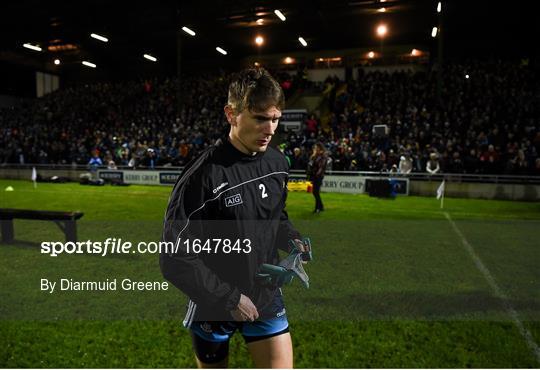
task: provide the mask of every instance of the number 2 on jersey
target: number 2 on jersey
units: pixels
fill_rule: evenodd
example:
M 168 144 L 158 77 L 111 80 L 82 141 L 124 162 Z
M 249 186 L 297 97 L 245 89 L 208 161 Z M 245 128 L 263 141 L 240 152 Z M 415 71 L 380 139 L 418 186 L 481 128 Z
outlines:
M 260 184 L 259 187 L 259 188 L 261 191 L 261 197 L 264 198 L 268 197 L 268 195 L 266 191 L 266 188 L 264 184 Z

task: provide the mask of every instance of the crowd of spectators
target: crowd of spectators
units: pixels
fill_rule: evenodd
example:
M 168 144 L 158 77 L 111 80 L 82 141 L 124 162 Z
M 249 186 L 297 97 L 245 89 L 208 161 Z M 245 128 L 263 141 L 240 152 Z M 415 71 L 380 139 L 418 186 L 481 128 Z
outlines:
M 178 86 L 176 79 L 152 80 L 123 83 L 100 83 L 63 89 L 45 96 L 34 103 L 13 109 L 3 110 L 0 116 L 2 131 L 0 161 L 15 163 L 64 164 L 88 164 L 90 159 L 95 163 L 99 157 L 104 166 L 152 167 L 168 165 L 183 166 L 198 152 L 215 139 L 222 136 L 224 127 L 222 113 L 224 92 L 227 87 L 227 81 L 213 76 L 208 78 L 186 79 L 181 85 L 183 106 L 178 112 L 176 97 Z
M 327 95 L 330 114 L 318 120 L 311 116 L 303 134 L 289 134 L 288 140 L 291 144 L 287 153 L 292 160 L 292 168 L 302 169 L 314 141 L 321 140 L 326 144 L 332 159 L 332 169 L 344 171 L 409 172 L 525 175 L 540 175 L 540 78 L 538 71 L 524 63 L 495 62 L 453 64 L 444 68 L 439 100 L 437 92 L 437 73 L 434 69 L 423 72 L 380 72 L 364 73 L 360 70 L 357 80 L 345 82 L 335 77 L 326 79 L 323 93 Z M 373 125 L 386 125 L 388 130 L 378 135 L 373 132 Z M 301 146 L 303 155 L 293 148 Z
M 302 131 L 285 135 L 286 142 L 282 149 L 289 158 L 292 169 L 305 169 L 313 144 L 322 140 L 330 154 L 331 170 L 362 171 L 476 173 L 530 175 L 540 175 L 540 108 L 539 77 L 534 68 L 522 64 L 502 62 L 447 65 L 443 73 L 441 100 L 437 98 L 437 75 L 435 71 L 415 72 L 360 72 L 357 79 L 345 82 L 336 78 L 328 78 L 320 92 L 325 96 L 323 109 L 319 109 L 319 116 L 311 115 Z M 175 78 L 116 83 L 99 83 L 61 89 L 28 104 L 0 111 L 0 163 L 78 164 L 101 163 L 112 168 L 122 166 L 151 168 L 159 166 L 182 166 L 229 130 L 223 112 L 229 79 L 222 73 L 183 79 L 180 85 Z M 286 75 L 279 75 L 280 82 L 289 95 L 295 83 Z M 387 125 L 387 134 L 375 134 L 372 125 Z M 177 108 L 179 86 L 182 106 Z

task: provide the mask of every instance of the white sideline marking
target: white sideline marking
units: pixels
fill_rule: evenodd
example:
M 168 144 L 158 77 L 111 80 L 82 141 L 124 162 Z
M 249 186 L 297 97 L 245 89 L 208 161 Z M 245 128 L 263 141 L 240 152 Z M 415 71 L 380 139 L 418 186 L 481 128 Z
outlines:
M 502 300 L 507 311 L 520 333 L 524 338 L 536 359 L 540 364 L 540 349 L 528 329 L 525 328 L 519 317 L 519 315 L 515 309 L 510 305 L 508 297 L 504 294 L 497 284 L 494 278 L 488 269 L 474 250 L 471 244 L 466 239 L 455 223 L 447 212 L 443 212 L 445 216 L 458 236 L 460 237 L 463 245 L 473 260 L 476 266 L 483 275 L 494 292 L 496 296 Z

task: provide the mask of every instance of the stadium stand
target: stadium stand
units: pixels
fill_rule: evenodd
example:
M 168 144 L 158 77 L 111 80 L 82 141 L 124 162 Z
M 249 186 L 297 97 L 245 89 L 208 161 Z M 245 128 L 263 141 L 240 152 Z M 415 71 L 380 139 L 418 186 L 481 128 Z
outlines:
M 526 64 L 497 61 L 446 65 L 441 101 L 436 100 L 436 71 L 415 72 L 405 71 L 367 73 L 360 68 L 357 79 L 347 81 L 329 77 L 322 85 L 302 81 L 302 90 L 308 85 L 323 94 L 325 107 L 309 117 L 303 132 L 287 134 L 285 153 L 290 157 L 292 169 L 303 169 L 311 147 L 317 140 L 323 141 L 331 153 L 332 170 L 371 171 L 387 172 L 397 168 L 401 160 L 412 162 L 412 172 L 425 172 L 430 156 L 444 173 L 527 175 L 540 175 L 539 80 L 538 71 Z M 137 168 L 152 168 L 158 166 L 182 166 L 228 130 L 221 110 L 226 100 L 227 79 L 223 73 L 184 79 L 182 83 L 182 107 L 178 112 L 175 106 L 177 82 L 174 78 L 115 83 L 99 83 L 63 89 L 16 108 L 3 109 L 0 115 L 0 163 L 88 164 L 94 152 L 102 159 L 104 165 Z M 391 129 L 388 136 L 373 135 L 372 125 L 386 125 Z M 290 97 L 294 90 L 295 81 L 283 74 L 281 80 Z

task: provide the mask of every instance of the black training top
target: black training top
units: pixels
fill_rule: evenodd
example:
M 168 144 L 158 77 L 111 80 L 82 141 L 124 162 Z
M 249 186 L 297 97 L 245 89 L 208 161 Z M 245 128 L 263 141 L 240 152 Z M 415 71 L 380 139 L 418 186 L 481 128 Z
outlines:
M 262 263 L 277 264 L 279 260 L 277 248 L 290 252 L 287 239 L 302 238 L 288 220 L 285 205 L 287 195 L 288 165 L 284 155 L 275 149 L 269 147 L 266 152 L 250 156 L 239 151 L 226 139 L 205 150 L 202 155 L 188 164 L 174 186 L 166 212 L 162 240 L 175 243 L 175 250 L 160 255 L 160 265 L 164 277 L 188 296 L 190 300 L 184 325 L 189 327 L 193 321 L 207 321 L 232 320 L 229 311 L 236 308 L 241 294 L 248 296 L 260 311 L 271 302 L 277 291 L 277 287 L 264 287 L 256 283 L 255 277 Z

